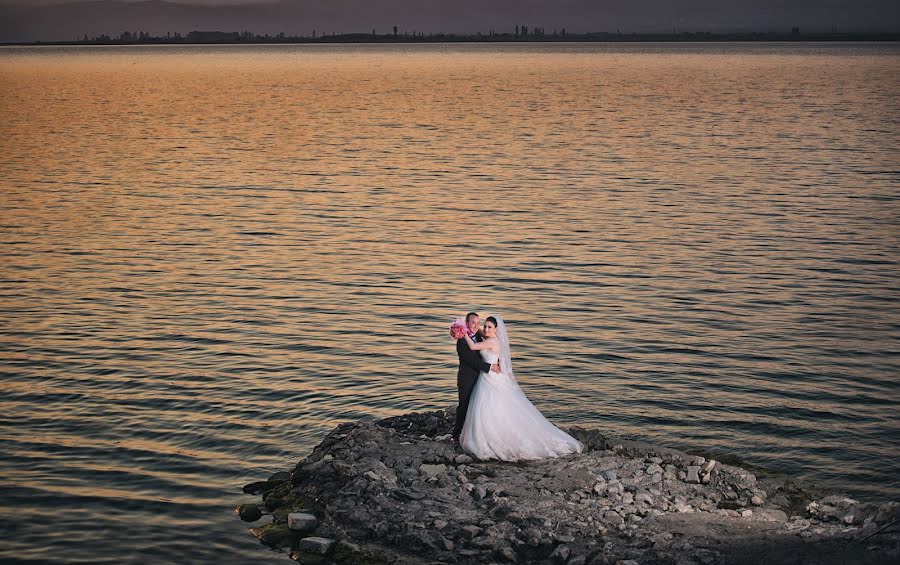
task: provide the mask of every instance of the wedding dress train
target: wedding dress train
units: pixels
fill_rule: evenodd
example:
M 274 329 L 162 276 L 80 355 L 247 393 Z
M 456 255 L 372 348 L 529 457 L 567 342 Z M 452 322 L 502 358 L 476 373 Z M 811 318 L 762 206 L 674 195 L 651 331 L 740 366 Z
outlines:
M 504 359 L 506 364 L 501 366 L 505 373 L 481 373 L 476 383 L 460 438 L 460 447 L 481 459 L 497 459 L 507 461 L 531 460 L 582 452 L 584 445 L 549 422 L 529 400 L 511 375 L 511 365 L 508 359 Z M 493 365 L 501 355 L 484 348 L 480 353 L 485 361 Z

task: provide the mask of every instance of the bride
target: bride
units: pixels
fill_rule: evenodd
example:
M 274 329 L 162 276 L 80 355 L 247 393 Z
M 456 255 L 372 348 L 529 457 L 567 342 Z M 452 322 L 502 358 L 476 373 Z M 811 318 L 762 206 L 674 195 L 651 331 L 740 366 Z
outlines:
M 481 459 L 498 459 L 506 461 L 530 460 L 579 453 L 584 449 L 581 443 L 549 422 L 526 397 L 513 375 L 509 342 L 504 321 L 498 316 L 486 317 L 484 328 L 485 341 L 477 343 L 467 336 L 466 341 L 471 350 L 479 351 L 485 362 L 493 364 L 499 359 L 502 373 L 481 372 L 476 382 L 460 438 L 461 447 Z

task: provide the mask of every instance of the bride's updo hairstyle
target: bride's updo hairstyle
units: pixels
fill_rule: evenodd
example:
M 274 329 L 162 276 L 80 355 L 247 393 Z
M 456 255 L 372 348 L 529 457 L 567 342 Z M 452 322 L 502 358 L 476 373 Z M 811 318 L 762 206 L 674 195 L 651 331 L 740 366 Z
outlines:
M 495 317 L 491 316 L 490 316 L 485 319 L 485 322 L 490 322 L 494 325 L 495 329 L 498 325 L 498 323 Z

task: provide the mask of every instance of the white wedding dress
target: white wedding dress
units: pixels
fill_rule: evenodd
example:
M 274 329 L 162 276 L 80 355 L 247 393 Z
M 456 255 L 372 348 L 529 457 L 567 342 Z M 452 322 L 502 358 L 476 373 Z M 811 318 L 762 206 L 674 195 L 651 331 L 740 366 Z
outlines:
M 549 422 L 527 398 L 513 376 L 507 336 L 502 320 L 498 319 L 498 336 L 501 352 L 496 352 L 486 349 L 479 351 L 484 361 L 492 364 L 501 358 L 501 373 L 489 372 L 480 374 L 474 388 L 460 438 L 460 446 L 480 459 L 497 459 L 507 461 L 531 460 L 583 452 L 583 445 L 578 441 Z

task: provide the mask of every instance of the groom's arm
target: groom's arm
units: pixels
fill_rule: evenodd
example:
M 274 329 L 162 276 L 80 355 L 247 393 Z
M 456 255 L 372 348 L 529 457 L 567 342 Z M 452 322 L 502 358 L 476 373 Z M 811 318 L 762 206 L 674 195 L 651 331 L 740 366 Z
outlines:
M 459 339 L 457 342 L 457 351 L 461 362 L 476 371 L 488 373 L 491 369 L 491 364 L 484 362 L 478 354 L 470 349 L 464 339 Z

